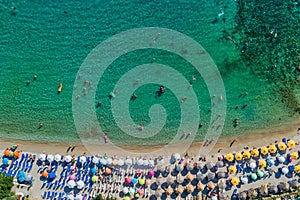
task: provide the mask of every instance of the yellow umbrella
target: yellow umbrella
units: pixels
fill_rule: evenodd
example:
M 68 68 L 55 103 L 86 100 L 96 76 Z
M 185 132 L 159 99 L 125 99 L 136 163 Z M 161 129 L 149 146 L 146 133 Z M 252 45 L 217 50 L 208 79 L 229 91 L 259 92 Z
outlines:
M 281 142 L 278 144 L 278 146 L 279 150 L 283 151 L 286 150 L 287 147 L 285 143 Z
M 236 173 L 237 169 L 234 165 L 231 165 L 228 169 L 229 173 L 233 174 Z
M 273 144 L 271 145 L 270 145 L 269 149 L 270 153 L 276 153 L 277 151 L 277 149 L 275 145 Z
M 268 154 L 268 148 L 266 146 L 262 146 L 264 147 L 261 147 L 261 154 L 266 155 Z
M 298 152 L 292 152 L 290 155 L 292 159 L 298 159 L 299 157 Z
M 296 173 L 300 173 L 300 165 L 296 165 L 294 168 L 294 170 Z
M 237 185 L 239 184 L 239 179 L 236 177 L 234 177 L 231 179 L 231 183 L 236 186 Z
M 249 151 L 245 151 L 243 154 L 243 158 L 246 159 L 250 159 L 251 155 Z
M 229 162 L 233 161 L 234 159 L 234 157 L 232 153 L 228 153 L 226 156 L 226 160 Z
M 259 160 L 259 165 L 261 168 L 265 168 L 266 166 L 266 161 L 264 159 L 260 159 L 262 160 Z
M 291 148 L 295 148 L 295 144 L 296 145 L 294 140 L 289 140 L 287 143 L 288 147 Z
M 254 157 L 255 157 L 259 156 L 259 152 L 258 149 L 254 149 L 251 151 L 251 155 Z
M 236 160 L 238 161 L 242 160 L 243 156 L 241 153 L 237 153 L 235 156 Z

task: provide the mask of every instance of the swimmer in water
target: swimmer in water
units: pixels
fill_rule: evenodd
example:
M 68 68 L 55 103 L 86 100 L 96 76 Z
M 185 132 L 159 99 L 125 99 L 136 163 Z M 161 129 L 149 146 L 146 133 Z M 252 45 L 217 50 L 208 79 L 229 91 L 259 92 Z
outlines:
M 186 101 L 188 97 L 186 96 L 182 97 L 182 98 L 180 102 L 181 104 L 185 102 Z

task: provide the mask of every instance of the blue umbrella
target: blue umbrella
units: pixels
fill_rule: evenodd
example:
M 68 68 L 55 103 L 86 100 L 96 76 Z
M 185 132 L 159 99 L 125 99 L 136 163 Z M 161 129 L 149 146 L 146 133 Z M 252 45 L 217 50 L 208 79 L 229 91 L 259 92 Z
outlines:
M 21 183 L 25 181 L 24 177 L 19 177 L 18 179 L 18 183 L 19 182 Z
M 24 171 L 19 171 L 18 173 L 18 177 L 23 177 L 24 179 L 25 173 Z
M 132 178 L 132 184 L 136 184 L 137 183 L 137 179 L 136 178 Z
M 48 177 L 51 179 L 54 179 L 56 176 L 57 175 L 53 172 L 51 172 Z
M 2 162 L 3 162 L 4 165 L 7 165 L 9 161 L 9 159 L 8 158 L 4 158 Z
M 95 174 L 97 172 L 96 168 L 92 168 L 91 171 L 92 174 Z
M 293 165 L 288 167 L 290 172 L 294 172 L 294 166 Z
M 26 174 L 24 180 L 28 182 L 32 180 L 32 176 L 28 174 Z

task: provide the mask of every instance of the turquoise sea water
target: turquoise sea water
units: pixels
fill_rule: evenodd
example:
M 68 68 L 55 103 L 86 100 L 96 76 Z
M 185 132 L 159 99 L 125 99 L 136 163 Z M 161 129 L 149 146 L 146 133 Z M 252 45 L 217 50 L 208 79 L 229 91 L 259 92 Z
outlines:
M 237 134 L 251 130 L 264 128 L 289 122 L 294 118 L 291 112 L 280 100 L 280 96 L 277 89 L 264 77 L 251 74 L 247 68 L 240 59 L 233 43 L 228 40 L 220 40 L 223 35 L 222 30 L 229 29 L 234 26 L 235 1 L 200 1 L 192 0 L 162 1 L 121 0 L 109 1 L 48 1 L 42 2 L 36 1 L 1 1 L 0 6 L 0 80 L 1 84 L 0 93 L 0 136 L 4 138 L 17 138 L 29 140 L 55 141 L 71 142 L 78 139 L 72 116 L 72 105 L 73 85 L 76 78 L 78 69 L 90 51 L 103 41 L 120 32 L 136 28 L 149 27 L 159 27 L 172 29 L 185 34 L 197 41 L 208 51 L 220 70 L 225 86 L 227 98 L 227 113 L 223 136 Z M 194 68 L 181 58 L 170 53 L 148 49 L 129 53 L 116 60 L 104 74 L 99 83 L 93 83 L 98 89 L 95 106 L 98 100 L 103 102 L 103 106 L 97 109 L 97 115 L 103 130 L 109 134 L 111 141 L 118 143 L 139 143 L 156 144 L 169 142 L 180 121 L 180 115 L 179 104 L 173 95 L 164 95 L 158 101 L 166 108 L 168 115 L 168 121 L 164 129 L 156 136 L 147 140 L 137 140 L 121 132 L 115 124 L 110 112 L 110 101 L 108 97 L 118 79 L 132 67 L 153 61 L 171 66 L 180 72 L 189 80 L 194 76 L 198 79 L 193 85 L 200 104 L 200 113 L 202 126 L 197 135 L 198 141 L 206 132 L 210 118 L 210 97 L 204 82 Z M 149 123 L 148 111 L 150 106 L 155 103 L 155 99 L 143 94 L 156 90 L 158 86 L 146 85 L 136 91 L 139 97 L 136 101 L 130 103 L 130 112 L 133 119 L 137 124 L 145 124 Z M 225 11 L 226 23 L 218 15 L 221 7 Z M 232 121 L 239 117 L 240 125 L 234 129 Z M 64 83 L 62 93 L 57 94 L 57 89 L 60 82 Z M 246 109 L 234 109 L 238 105 L 247 104 Z M 249 92 L 246 97 L 239 97 L 241 93 Z M 45 126 L 38 128 L 41 121 Z M 33 75 L 37 75 L 37 80 L 33 80 Z M 26 87 L 27 80 L 31 83 Z M 17 9 L 12 11 L 11 6 Z

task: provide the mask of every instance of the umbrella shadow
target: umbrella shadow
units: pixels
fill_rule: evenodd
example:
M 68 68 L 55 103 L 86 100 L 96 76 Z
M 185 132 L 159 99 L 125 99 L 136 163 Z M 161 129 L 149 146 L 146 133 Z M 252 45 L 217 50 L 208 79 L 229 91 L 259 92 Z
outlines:
M 275 178 L 277 179 L 281 179 L 280 178 L 282 174 L 278 171 L 275 173 Z
M 285 176 L 288 178 L 292 178 L 293 177 L 293 173 L 292 172 L 288 172 Z
M 192 174 L 197 174 L 199 171 L 199 169 L 195 168 L 194 168 L 189 172 Z
M 189 171 L 185 168 L 181 171 L 181 175 L 184 176 L 186 176 L 187 175 Z
M 156 190 L 158 188 L 158 184 L 155 182 L 150 185 L 151 190 Z
M 151 200 L 157 200 L 157 199 L 155 195 L 152 195 L 148 198 Z

